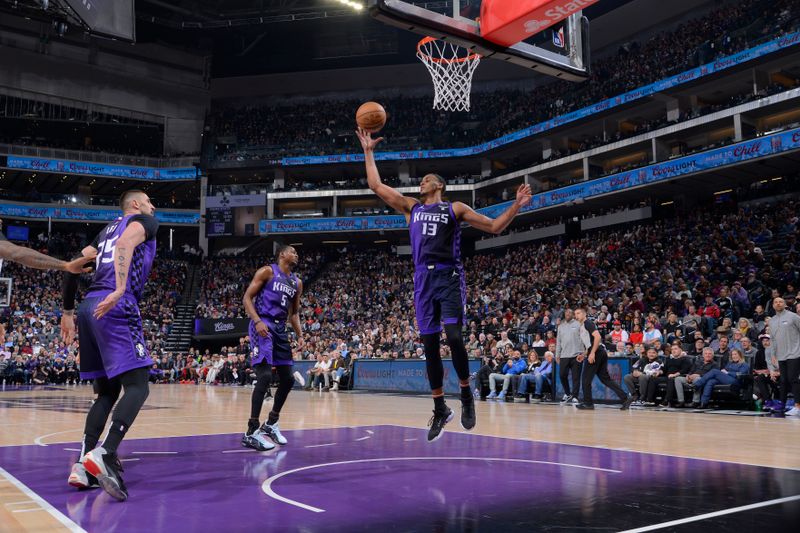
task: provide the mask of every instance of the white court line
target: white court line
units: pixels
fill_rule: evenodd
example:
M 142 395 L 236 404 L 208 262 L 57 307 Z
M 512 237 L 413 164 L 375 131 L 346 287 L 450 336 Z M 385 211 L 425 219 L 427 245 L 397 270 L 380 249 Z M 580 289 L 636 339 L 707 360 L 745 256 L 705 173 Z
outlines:
M 78 533 L 86 533 L 86 531 L 33 491 L 14 477 L 0 466 L 0 475 L 31 499 L 68 529 L 73 532 Z
M 6 503 L 3 505 L 7 506 L 18 505 L 36 503 L 32 500 L 23 500 L 25 501 L 21 501 Z
M 248 449 L 237 449 L 235 450 L 225 450 L 220 453 L 226 454 L 229 453 L 251 453 L 256 450 Z
M 375 427 L 375 424 L 371 424 L 347 426 L 333 426 L 315 423 L 305 422 L 304 425 L 309 426 L 313 425 L 317 427 L 291 428 L 283 428 L 284 431 L 309 431 L 325 429 L 355 429 L 363 427 Z M 215 433 L 199 433 L 184 435 L 177 435 L 148 437 L 126 438 L 124 442 L 130 442 L 138 440 L 147 440 L 167 438 L 181 438 L 186 437 L 209 436 L 226 435 L 237 434 L 230 432 L 217 432 Z M 82 434 L 84 428 L 76 428 L 39 436 L 34 439 L 34 444 L 41 446 L 72 443 L 75 440 L 55 442 L 45 444 L 40 441 L 46 437 L 56 435 L 73 432 Z M 195 424 L 195 422 L 171 422 L 138 423 L 136 427 L 148 426 L 153 425 Z M 23 446 L 26 444 L 9 444 L 7 445 L 0 445 L 0 448 L 5 447 L 10 447 Z M 211 423 L 230 423 L 230 420 L 218 420 Z M 408 428 L 407 426 L 395 426 L 402 427 Z
M 178 452 L 176 451 L 132 451 L 134 452 L 129 452 L 133 455 L 165 455 L 178 454 Z
M 793 496 L 770 500 L 753 504 L 737 507 L 676 520 L 623 531 L 619 533 L 638 533 L 662 529 L 674 526 L 726 515 L 759 508 L 800 500 L 800 495 Z
M 330 446 L 338 444 L 336 443 L 325 443 L 327 444 L 309 445 L 304 446 L 304 448 L 312 448 Z
M 405 438 L 404 441 L 407 442 L 419 440 L 416 438 Z
M 373 435 L 374 433 L 374 431 L 372 430 L 366 430 L 366 433 L 370 435 Z
M 69 448 L 62 448 L 66 451 L 73 451 L 78 452 L 82 451 L 81 449 Z
M 121 459 L 120 462 L 127 462 L 136 461 L 140 461 L 140 459 L 138 458 L 130 458 L 126 459 Z
M 751 466 L 782 470 L 800 471 L 799 467 L 778 466 L 762 464 L 692 456 L 678 455 L 616 447 L 606 447 L 606 449 L 613 451 L 623 451 L 640 454 L 655 455 L 665 457 L 687 459 L 698 461 L 717 462 L 731 464 L 741 466 Z M 465 435 L 489 437 L 501 439 L 520 441 L 530 443 L 538 443 L 557 444 L 588 448 L 595 448 L 595 445 L 583 444 L 572 442 L 536 439 L 528 439 L 517 437 L 503 436 L 499 436 L 495 434 L 485 434 L 472 431 Z M 420 430 L 420 428 L 395 424 L 381 424 L 385 426 L 399 427 L 405 429 Z
M 541 464 L 552 465 L 619 474 L 622 471 L 596 467 L 556 462 L 508 458 L 461 457 L 437 457 L 403 457 L 381 458 L 351 460 L 311 465 L 290 470 L 274 475 L 263 482 L 262 489 L 268 496 L 279 501 L 316 513 L 326 512 L 325 510 L 301 503 L 281 496 L 272 490 L 272 484 L 279 479 L 290 474 L 312 469 L 349 464 L 392 461 L 437 460 L 493 461 L 534 464 Z
M 15 513 L 24 513 L 29 512 L 44 511 L 46 510 L 40 507 L 35 508 L 28 509 L 14 510 L 10 512 Z
M 363 441 L 371 438 L 372 437 L 368 435 L 357 439 L 354 440 L 356 441 Z

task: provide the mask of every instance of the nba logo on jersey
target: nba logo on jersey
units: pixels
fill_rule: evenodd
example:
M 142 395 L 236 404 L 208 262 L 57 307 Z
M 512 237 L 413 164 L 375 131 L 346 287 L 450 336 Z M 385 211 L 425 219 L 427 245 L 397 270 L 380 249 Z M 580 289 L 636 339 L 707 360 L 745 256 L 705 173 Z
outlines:
M 135 346 L 136 351 L 138 360 L 139 359 L 145 359 L 146 357 L 146 353 L 143 344 L 139 343 L 138 342 Z

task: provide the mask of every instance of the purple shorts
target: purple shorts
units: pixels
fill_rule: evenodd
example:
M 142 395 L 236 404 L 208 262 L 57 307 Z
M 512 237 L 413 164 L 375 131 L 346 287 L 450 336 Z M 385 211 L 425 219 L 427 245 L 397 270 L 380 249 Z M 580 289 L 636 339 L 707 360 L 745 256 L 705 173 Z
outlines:
M 463 268 L 438 266 L 434 268 L 421 268 L 416 270 L 414 276 L 414 300 L 417 323 L 420 334 L 434 334 L 442 331 L 441 323 L 448 324 L 462 324 L 466 305 L 466 283 Z
M 80 356 L 80 379 L 113 378 L 132 369 L 152 366 L 153 362 L 146 347 L 138 305 L 134 297 L 126 294 L 121 298 L 115 307 L 99 320 L 95 319 L 93 314 L 98 304 L 105 298 L 106 294 L 99 294 L 86 297 L 79 307 L 77 315 L 77 325 L 79 334 Z
M 267 325 L 270 335 L 267 337 L 263 337 L 256 331 L 254 323 L 251 320 L 249 328 L 249 334 L 251 341 L 251 365 L 254 366 L 263 362 L 272 366 L 281 365 L 293 365 L 293 360 L 292 353 L 285 325 L 278 325 L 269 319 L 262 317 L 263 322 Z

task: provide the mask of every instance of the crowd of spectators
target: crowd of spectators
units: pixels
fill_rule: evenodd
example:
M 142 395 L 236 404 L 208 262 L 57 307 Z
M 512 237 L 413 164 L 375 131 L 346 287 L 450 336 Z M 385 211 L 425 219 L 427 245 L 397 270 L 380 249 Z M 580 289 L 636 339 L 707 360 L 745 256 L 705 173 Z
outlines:
M 15 263 L 4 262 L 2 276 L 12 279 L 13 283 L 9 307 L 0 307 L 0 322 L 6 326 L 6 345 L 0 347 L 0 380 L 4 379 L 8 382 L 35 383 L 42 380 L 48 383 L 77 383 L 78 377 L 71 371 L 79 354 L 77 339 L 69 345 L 62 343 L 60 335 L 60 318 L 62 307 L 62 273 L 55 271 L 44 271 L 25 268 Z M 187 263 L 182 260 L 170 258 L 165 250 L 160 250 L 139 306 L 146 342 L 150 353 L 157 356 L 162 353 L 171 330 L 176 306 L 180 300 L 187 275 Z M 29 246 L 57 257 L 70 257 L 85 245 L 85 238 L 76 234 L 53 233 L 49 237 L 44 233 L 34 237 Z M 88 274 L 81 277 L 80 292 L 84 293 L 92 279 Z
M 430 96 L 386 95 L 380 98 L 389 112 L 392 125 L 382 149 L 402 150 L 457 147 L 478 144 L 642 86 L 754 45 L 762 40 L 796 29 L 800 23 L 800 11 L 792 0 L 741 0 L 719 8 L 656 35 L 643 43 L 632 41 L 620 47 L 617 53 L 593 61 L 591 80 L 579 86 L 559 80 L 536 88 L 534 95 L 523 89 L 484 91 L 474 86 L 472 111 L 463 113 L 430 112 Z M 216 146 L 218 160 L 272 159 L 277 157 L 342 153 L 354 150 L 351 115 L 361 102 L 345 99 L 332 99 L 323 101 L 252 104 L 244 107 L 224 106 L 212 112 L 213 131 L 218 138 L 229 139 Z M 714 105 L 685 111 L 683 119 L 714 111 Z M 659 126 L 657 121 L 619 134 L 620 138 Z M 585 149 L 605 140 L 587 139 Z M 743 101 L 756 95 L 735 97 Z M 765 95 L 779 87 L 770 86 Z
M 612 355 L 641 359 L 648 357 L 648 349 L 655 349 L 655 357 L 667 359 L 676 340 L 682 351 L 700 358 L 707 347 L 723 368 L 745 362 L 751 371 L 768 373 L 757 394 L 774 394 L 774 369 L 757 367 L 753 354 L 763 347 L 774 297 L 782 296 L 791 310 L 800 309 L 800 282 L 797 214 L 800 200 L 785 198 L 737 207 L 719 204 L 620 229 L 600 230 L 573 241 L 559 240 L 521 245 L 493 253 L 473 255 L 465 259 L 468 286 L 465 337 L 470 356 L 483 361 L 498 384 L 540 391 L 543 381 L 535 376 L 505 380 L 505 368 L 536 370 L 556 352 L 558 328 L 568 307 L 583 306 L 596 323 Z M 297 358 L 326 362 L 341 358 L 345 370 L 357 358 L 407 359 L 424 357 L 424 349 L 415 327 L 410 259 L 375 249 L 341 249 L 334 252 L 302 251 L 299 272 L 306 281 L 300 318 L 306 345 Z M 151 351 L 158 360 L 152 371 L 153 380 L 241 384 L 248 383 L 248 338 L 218 352 L 171 354 L 163 351 L 163 339 L 168 335 L 173 311 L 187 272 L 181 260 L 158 260 L 142 308 Z M 78 345 L 65 346 L 58 340 L 58 314 L 60 307 L 60 275 L 8 266 L 6 272 L 16 279 L 12 306 L 3 311 L 8 330 L 4 374 L 8 380 L 17 374 L 16 363 L 21 357 L 27 382 L 35 382 L 41 357 L 66 371 L 71 368 Z M 211 258 L 203 264 L 203 291 L 197 307 L 197 317 L 245 318 L 241 297 L 254 272 L 264 262 L 251 258 Z M 332 386 L 333 373 L 322 369 L 308 378 L 314 385 Z M 718 358 L 728 349 L 742 350 L 742 361 Z M 641 391 L 642 401 L 653 400 L 650 388 Z M 447 346 L 442 346 L 442 355 L 449 356 Z M 68 238 L 60 245 L 70 247 Z

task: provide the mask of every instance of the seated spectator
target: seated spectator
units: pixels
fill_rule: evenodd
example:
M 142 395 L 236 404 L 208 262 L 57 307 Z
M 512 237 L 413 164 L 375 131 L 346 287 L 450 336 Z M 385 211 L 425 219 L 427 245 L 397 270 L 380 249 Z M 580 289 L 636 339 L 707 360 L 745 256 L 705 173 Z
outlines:
M 753 361 L 754 385 L 755 393 L 758 400 L 762 401 L 765 409 L 770 410 L 776 409 L 782 411 L 783 407 L 780 403 L 779 382 L 780 373 L 777 361 L 774 357 L 771 345 L 771 338 L 769 334 L 760 335 L 761 345 Z
M 701 377 L 713 369 L 718 369 L 719 365 L 714 359 L 714 351 L 709 347 L 705 347 L 702 353 L 702 359 L 695 361 L 689 375 L 687 376 L 679 376 L 675 378 L 675 387 L 682 386 L 686 384 L 691 384 L 694 386 L 692 408 L 698 408 L 700 404 L 702 389 L 694 385 Z
M 491 348 L 488 356 L 484 356 L 482 360 L 482 367 L 474 374 L 476 385 L 476 395 L 481 397 L 481 399 L 485 399 L 485 395 L 483 393 L 483 387 L 489 387 L 489 378 L 491 374 L 502 368 L 505 359 L 502 354 L 498 353 L 497 347 Z
M 516 381 L 516 397 L 523 398 L 526 396 L 530 382 L 534 382 L 533 375 L 534 371 L 542 365 L 542 361 L 538 358 L 538 353 L 534 350 L 528 353 L 526 368 L 519 374 L 515 376 L 512 376 L 512 381 Z
M 643 334 L 643 339 L 642 341 L 645 345 L 647 347 L 654 344 L 655 341 L 663 342 L 663 338 L 661 332 L 655 328 L 655 324 L 651 321 L 647 321 L 645 325 L 645 330 Z
M 635 347 L 638 344 L 643 344 L 643 333 L 639 324 L 634 324 L 631 333 L 629 334 L 629 338 L 630 342 L 634 344 Z
M 510 385 L 512 376 L 519 374 L 526 368 L 526 362 L 521 359 L 520 351 L 516 350 L 512 352 L 511 356 L 506 362 L 502 369 L 501 373 L 492 373 L 489 377 L 489 383 L 490 393 L 487 399 L 493 399 L 504 400 Z M 503 383 L 501 392 L 498 396 L 496 392 L 496 381 L 502 379 Z
M 682 407 L 685 405 L 683 382 L 676 383 L 676 378 L 688 376 L 693 367 L 693 361 L 689 359 L 683 351 L 679 343 L 676 343 L 671 346 L 670 355 L 665 362 L 664 376 L 658 380 L 662 382 L 666 379 L 666 390 L 662 405 L 666 407 L 672 406 L 672 401 L 673 397 L 677 397 L 677 406 Z
M 745 362 L 741 350 L 735 349 L 731 351 L 730 360 L 724 369 L 713 368 L 704 374 L 699 378 L 692 382 L 696 390 L 702 390 L 701 396 L 700 409 L 707 409 L 713 391 L 713 387 L 718 384 L 729 385 L 740 383 L 743 378 L 750 375 L 750 366 Z
M 331 362 L 328 353 L 322 353 L 313 367 L 307 371 L 308 377 L 308 389 L 310 390 L 319 387 L 321 390 L 326 392 L 330 390 L 330 374 Z M 324 388 L 322 384 L 324 380 Z
M 636 360 L 633 364 L 631 373 L 624 376 L 623 381 L 628 391 L 634 398 L 634 404 L 639 405 L 643 405 L 648 391 L 648 383 L 661 368 L 663 362 L 659 357 L 655 348 L 649 348 L 643 356 Z
M 622 323 L 618 320 L 614 320 L 612 324 L 612 331 L 607 335 L 607 339 L 613 344 L 621 343 L 627 343 L 629 340 L 629 335 L 627 331 L 622 328 Z
M 535 392 L 532 401 L 536 403 L 542 401 L 543 397 L 542 393 L 544 384 L 546 381 L 552 392 L 553 388 L 553 382 L 552 378 L 553 372 L 553 364 L 554 354 L 550 351 L 546 351 L 544 355 L 544 361 L 538 368 L 534 369 L 532 376 L 535 383 Z

